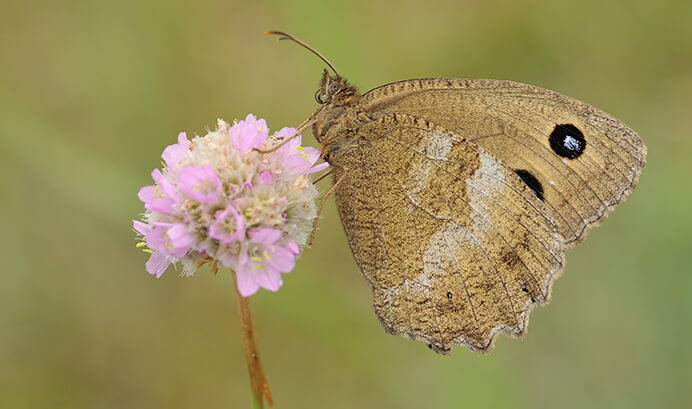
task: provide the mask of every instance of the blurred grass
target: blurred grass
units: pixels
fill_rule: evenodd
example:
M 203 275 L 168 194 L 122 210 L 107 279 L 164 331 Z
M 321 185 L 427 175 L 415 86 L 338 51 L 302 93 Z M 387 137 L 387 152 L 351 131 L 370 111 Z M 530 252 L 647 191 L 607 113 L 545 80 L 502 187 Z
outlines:
M 505 78 L 540 85 L 586 101 L 617 116 L 639 132 L 649 146 L 648 165 L 633 196 L 581 245 L 567 253 L 567 269 L 555 286 L 552 305 L 534 311 L 528 336 L 520 340 L 500 339 L 493 354 L 480 357 L 460 348 L 450 357 L 436 356 L 421 344 L 386 335 L 371 311 L 369 290 L 353 263 L 332 202 L 325 212 L 315 248 L 307 251 L 279 293 L 260 292 L 253 300 L 263 357 L 277 408 L 359 407 L 618 408 L 682 407 L 689 404 L 691 369 L 692 276 L 689 261 L 692 201 L 689 124 L 692 88 L 692 5 L 685 1 L 479 2 L 368 2 L 268 1 L 255 3 L 219 1 L 25 2 L 5 1 L 0 18 L 0 170 L 2 174 L 2 272 L 0 276 L 0 408 L 192 408 L 249 407 L 249 388 L 231 282 L 204 269 L 191 279 L 178 278 L 173 271 L 156 281 L 144 272 L 145 255 L 135 249 L 130 220 L 143 210 L 135 195 L 159 160 L 162 148 L 175 140 L 176 132 L 201 133 L 220 116 L 230 120 L 252 112 L 265 117 L 272 128 L 298 124 L 316 107 L 312 98 L 323 65 L 295 45 L 278 43 L 261 35 L 266 29 L 280 29 L 295 34 L 326 54 L 361 90 L 404 78 L 443 76 Z

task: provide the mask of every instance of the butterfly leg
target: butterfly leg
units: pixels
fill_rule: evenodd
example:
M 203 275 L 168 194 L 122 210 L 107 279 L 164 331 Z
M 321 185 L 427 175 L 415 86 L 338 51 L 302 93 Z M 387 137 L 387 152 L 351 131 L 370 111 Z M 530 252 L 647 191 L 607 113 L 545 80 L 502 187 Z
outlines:
M 343 174 L 342 177 L 338 179 L 330 189 L 325 193 L 321 199 L 319 204 L 316 218 L 314 219 L 312 232 L 308 241 L 308 246 L 311 246 L 314 240 L 315 234 L 316 234 L 317 224 L 323 208 L 326 202 L 330 195 L 334 192 L 336 188 L 339 184 L 342 179 L 343 181 Z M 319 178 L 320 179 L 325 176 L 331 172 L 331 170 L 326 173 Z
M 313 184 L 316 184 L 327 176 L 332 173 L 332 168 L 331 168 L 324 173 L 316 178 L 313 182 Z
M 316 110 L 313 114 L 301 123 L 296 129 L 295 134 L 290 137 L 285 139 L 275 146 L 267 149 L 262 149 L 254 148 L 252 149 L 260 153 L 270 153 L 275 151 L 299 135 L 307 128 L 311 126 L 316 120 L 317 114 L 320 112 L 321 108 Z

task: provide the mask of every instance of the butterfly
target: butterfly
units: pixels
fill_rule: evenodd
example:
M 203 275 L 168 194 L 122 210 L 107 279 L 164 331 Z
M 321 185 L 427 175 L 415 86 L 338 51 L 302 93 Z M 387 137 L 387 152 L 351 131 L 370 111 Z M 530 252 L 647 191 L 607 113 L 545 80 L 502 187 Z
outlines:
M 446 78 L 414 79 L 387 84 L 361 94 L 322 55 L 301 41 L 282 32 L 271 32 L 304 46 L 324 60 L 334 73 L 325 70 L 315 97 L 320 106 L 304 125 L 310 126 L 334 175 L 333 194 L 352 253 L 372 291 L 374 311 L 387 332 L 422 341 L 438 353 L 448 354 L 456 343 L 479 353 L 491 350 L 496 334 L 524 335 L 532 307 L 550 302 L 552 285 L 564 266 L 564 250 L 582 241 L 589 230 L 599 224 L 635 187 L 646 158 L 647 147 L 636 133 L 616 118 L 587 104 L 546 89 L 511 81 Z

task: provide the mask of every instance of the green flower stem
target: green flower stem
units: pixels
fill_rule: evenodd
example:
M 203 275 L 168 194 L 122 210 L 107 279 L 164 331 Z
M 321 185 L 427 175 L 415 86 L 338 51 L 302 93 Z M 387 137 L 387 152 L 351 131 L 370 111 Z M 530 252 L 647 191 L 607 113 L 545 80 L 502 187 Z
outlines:
M 238 290 L 235 272 L 232 272 L 238 306 L 241 322 L 242 333 L 244 341 L 252 394 L 252 408 L 264 409 L 264 397 L 271 408 L 273 403 L 268 385 L 261 362 L 259 352 L 256 336 L 255 329 L 250 306 L 249 299 L 241 296 Z

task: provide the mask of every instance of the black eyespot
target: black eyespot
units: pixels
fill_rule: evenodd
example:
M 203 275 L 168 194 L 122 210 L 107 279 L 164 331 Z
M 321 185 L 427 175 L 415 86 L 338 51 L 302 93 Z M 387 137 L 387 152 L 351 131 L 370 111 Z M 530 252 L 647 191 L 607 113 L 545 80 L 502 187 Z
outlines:
M 527 170 L 518 169 L 514 171 L 523 181 L 529 188 L 533 190 L 533 191 L 540 200 L 544 200 L 543 188 L 541 184 L 534 175 Z
M 549 137 L 550 146 L 555 153 L 564 158 L 573 159 L 579 157 L 584 151 L 586 147 L 586 142 L 583 133 L 578 128 L 571 124 L 557 124 Z
M 447 292 L 447 298 L 451 300 L 453 296 L 454 295 L 450 292 Z
M 329 85 L 328 92 L 331 96 L 332 95 L 339 91 L 341 87 L 341 84 L 338 82 L 333 82 Z
M 321 97 L 321 90 L 318 89 L 316 92 L 314 97 L 315 97 L 316 102 L 320 104 L 324 104 L 324 103 Z

